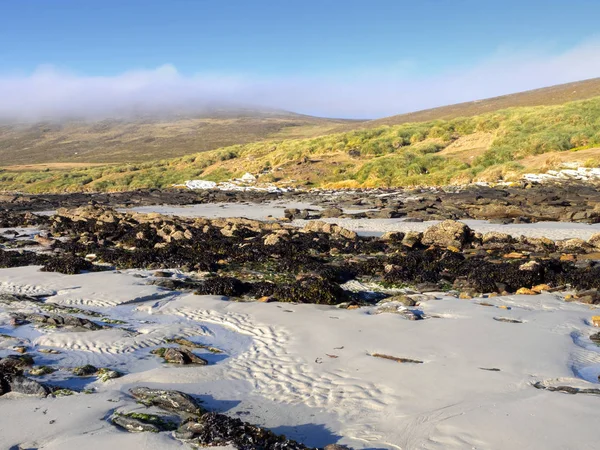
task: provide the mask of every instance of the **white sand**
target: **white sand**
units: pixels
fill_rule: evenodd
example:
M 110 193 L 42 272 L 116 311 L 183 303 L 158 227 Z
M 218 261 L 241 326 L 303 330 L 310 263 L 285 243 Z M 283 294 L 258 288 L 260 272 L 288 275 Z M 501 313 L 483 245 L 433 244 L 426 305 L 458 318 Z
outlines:
M 219 297 L 173 293 L 162 290 L 129 273 L 110 272 L 70 276 L 40 272 L 34 267 L 0 270 L 0 292 L 53 293 L 52 302 L 97 310 L 113 318 L 121 318 L 140 335 L 114 329 L 90 332 L 40 331 L 24 326 L 13 331 L 5 308 L 0 308 L 0 333 L 13 333 L 31 344 L 61 349 L 61 356 L 32 353 L 36 361 L 71 367 L 87 363 L 118 368 L 128 375 L 104 384 L 88 378 L 83 384 L 98 391 L 94 394 L 42 399 L 0 397 L 0 448 L 76 449 L 82 448 L 167 449 L 183 447 L 165 433 L 127 434 L 116 429 L 104 419 L 115 409 L 140 409 L 126 394 L 129 387 L 141 385 L 170 387 L 200 396 L 209 407 L 267 427 L 316 447 L 339 441 L 357 448 L 448 449 L 595 449 L 600 439 L 598 397 L 584 394 L 570 395 L 533 389 L 532 381 L 598 388 L 600 353 L 587 337 L 595 330 L 588 323 L 595 311 L 586 305 L 564 302 L 556 295 L 496 297 L 485 301 L 513 308 L 509 310 L 479 305 L 479 300 L 460 300 L 446 297 L 422 303 L 422 311 L 435 318 L 414 322 L 392 314 L 371 315 L 372 308 L 348 311 L 325 306 L 228 302 Z M 182 336 L 224 349 L 225 355 L 203 354 L 212 364 L 205 367 L 166 367 L 149 351 L 170 336 Z M 373 352 L 423 360 L 424 364 L 402 364 L 369 356 Z M 47 379 L 68 386 L 74 382 L 62 370 Z M 524 320 L 521 324 L 498 322 L 493 317 L 510 317 Z M 501 368 L 499 373 L 479 368 Z M 0 346 L 0 357 L 9 350 Z
M 214 203 L 194 205 L 179 206 L 163 205 L 155 205 L 122 209 L 119 211 L 131 211 L 145 213 L 156 212 L 167 215 L 175 215 L 185 217 L 202 217 L 211 218 L 234 217 L 243 217 L 258 220 L 264 220 L 270 217 L 280 218 L 284 216 L 284 209 L 291 208 L 321 210 L 321 207 L 309 203 L 297 202 L 271 201 L 273 202 L 253 203 Z
M 275 201 L 259 203 L 215 203 L 183 206 L 157 205 L 120 209 L 120 211 L 131 211 L 145 213 L 155 212 L 167 215 L 175 215 L 185 217 L 222 218 L 231 217 L 242 217 L 250 219 L 261 220 L 284 217 L 284 210 L 288 208 L 305 209 L 317 211 L 321 211 L 324 207 L 305 202 L 291 202 L 278 200 L 280 201 Z M 354 213 L 370 211 L 369 209 L 343 208 L 343 211 L 347 213 Z

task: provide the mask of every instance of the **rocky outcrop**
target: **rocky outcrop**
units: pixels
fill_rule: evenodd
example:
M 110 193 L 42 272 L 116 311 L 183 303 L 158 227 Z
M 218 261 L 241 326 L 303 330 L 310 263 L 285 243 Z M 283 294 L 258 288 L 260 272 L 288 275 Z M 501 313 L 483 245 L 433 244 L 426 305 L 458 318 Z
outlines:
M 445 248 L 452 247 L 460 249 L 466 246 L 471 240 L 473 236 L 472 230 L 466 225 L 464 223 L 452 220 L 446 220 L 437 225 L 432 226 L 425 231 L 421 240 L 424 245 L 434 245 Z
M 339 217 L 397 217 L 406 216 L 417 220 L 472 219 L 507 221 L 516 223 L 542 221 L 572 221 L 592 223 L 600 223 L 599 186 L 569 179 L 562 182 L 543 184 L 525 182 L 511 186 L 500 186 L 494 187 L 477 185 L 422 189 L 365 189 L 358 191 L 335 191 L 321 190 L 315 193 L 310 191 L 276 192 L 229 191 L 209 190 L 195 191 L 176 189 L 153 189 L 111 193 L 83 193 L 28 195 L 20 194 L 9 194 L 0 199 L 0 223 L 2 223 L 2 210 L 14 213 L 21 211 L 43 211 L 61 207 L 72 208 L 91 205 L 121 207 L 167 204 L 177 205 L 222 202 L 262 202 L 279 199 L 322 205 L 324 209 L 359 208 L 372 211 L 343 214 Z M 288 219 L 315 219 L 320 217 L 320 211 L 290 208 L 284 212 Z M 8 228 L 17 224 L 1 225 Z
M 356 239 L 357 235 L 355 232 L 346 229 L 338 225 L 322 221 L 309 221 L 303 229 L 306 232 L 311 232 L 324 233 L 329 234 L 347 239 Z
M 33 360 L 29 357 L 21 356 L 10 356 L 0 359 L 0 396 L 10 392 L 26 395 L 39 396 L 46 396 L 51 392 L 50 388 L 41 383 L 26 377 L 23 374 L 23 369 L 32 365 Z
M 43 326 L 58 328 L 71 329 L 77 331 L 89 331 L 102 329 L 103 327 L 90 320 L 71 315 L 49 315 L 38 313 L 13 313 L 11 316 L 14 325 L 22 325 L 28 323 L 32 323 Z
M 180 414 L 202 415 L 204 410 L 198 401 L 189 395 L 179 391 L 171 390 L 152 389 L 147 387 L 135 387 L 129 391 L 134 398 L 139 402 L 147 406 L 153 406 Z
M 325 279 L 311 276 L 312 277 L 306 277 L 290 284 L 281 285 L 277 286 L 273 294 L 273 298 L 282 302 L 305 303 L 310 303 L 334 305 L 346 302 L 351 299 L 351 295 L 341 288 L 337 284 Z
M 177 429 L 177 423 L 172 421 L 170 418 L 155 414 L 137 413 L 139 412 L 121 413 L 117 412 L 110 417 L 110 421 L 115 425 L 129 432 L 151 432 L 156 433 L 166 431 L 172 431 Z
M 73 374 L 80 377 L 85 377 L 94 375 L 98 372 L 98 368 L 92 365 L 87 364 L 87 365 L 77 367 L 72 370 Z
M 139 403 L 172 412 L 179 416 L 180 425 L 174 433 L 174 437 L 195 447 L 205 447 L 228 446 L 242 450 L 305 450 L 309 447 L 260 427 L 226 415 L 213 412 L 206 412 L 194 398 L 180 391 L 153 389 L 146 387 L 136 387 L 129 390 L 131 394 Z M 137 411 L 130 413 L 116 413 L 111 416 L 110 420 L 113 424 L 130 432 L 158 432 L 174 429 L 176 422 L 171 418 L 167 418 L 155 413 L 149 414 Z M 326 447 L 331 450 L 349 450 L 345 447 L 334 444 Z
M 596 234 L 592 235 L 588 241 L 588 244 L 593 248 L 596 250 L 600 251 L 600 233 L 594 233 Z
M 188 290 L 201 295 L 219 295 L 235 298 L 336 305 L 359 300 L 356 295 L 341 287 L 344 282 L 364 278 L 391 285 L 411 285 L 420 290 L 434 291 L 451 287 L 469 294 L 514 292 L 522 288 L 529 289 L 544 284 L 553 288 L 568 285 L 580 291 L 600 288 L 600 268 L 593 263 L 595 248 L 591 243 L 579 240 L 554 241 L 521 237 L 516 239 L 502 233 L 475 234 L 464 223 L 448 220 L 429 228 L 424 232 L 390 233 L 381 238 L 358 236 L 355 232 L 325 221 L 309 221 L 302 229 L 277 223 L 243 219 L 194 219 L 162 216 L 158 214 L 128 214 L 92 205 L 73 211 L 64 211 L 49 219 L 51 232 L 57 243 L 54 250 L 59 256 L 0 251 L 0 266 L 26 265 L 44 259 L 49 270 L 61 270 L 62 261 L 79 261 L 84 255 L 93 256 L 94 262 L 114 266 L 119 269 L 142 268 L 153 270 L 178 268 L 183 271 L 197 273 L 188 277 L 150 278 L 149 282 L 168 289 Z M 95 329 L 98 325 L 81 319 L 67 319 L 65 313 L 64 322 L 42 314 L 39 325 Z M 427 209 L 439 204 L 436 199 L 429 203 L 415 202 Z M 26 317 L 15 317 L 15 324 L 30 320 Z M 378 201 L 390 207 L 386 196 Z M 489 202 L 484 197 L 476 202 Z
M 326 218 L 336 218 L 340 217 L 343 213 L 343 211 L 341 208 L 331 207 L 326 209 L 321 212 L 321 217 Z
M 162 357 L 166 363 L 185 365 L 191 364 L 202 365 L 207 365 L 208 363 L 206 360 L 196 355 L 189 350 L 183 348 L 179 349 L 170 347 L 172 348 L 158 348 L 152 352 Z
M 222 414 L 211 412 L 203 415 L 197 419 L 185 422 L 175 433 L 176 438 L 198 447 L 231 446 L 236 449 L 245 450 L 259 449 L 270 450 L 301 450 L 308 449 L 308 447 L 265 429 L 245 422 L 237 418 L 232 418 Z

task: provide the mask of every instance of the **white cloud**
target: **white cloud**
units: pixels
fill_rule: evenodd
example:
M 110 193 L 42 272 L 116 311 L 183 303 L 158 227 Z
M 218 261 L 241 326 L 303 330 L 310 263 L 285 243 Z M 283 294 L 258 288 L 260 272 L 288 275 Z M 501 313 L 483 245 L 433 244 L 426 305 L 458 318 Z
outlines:
M 418 75 L 418 67 L 405 63 L 382 69 L 372 68 L 367 72 L 330 74 L 326 76 L 268 79 L 262 79 L 240 75 L 226 76 L 201 74 L 190 76 L 181 75 L 175 67 L 167 64 L 152 70 L 136 70 L 113 76 L 83 76 L 43 66 L 28 76 L 0 75 L 0 119 L 26 120 L 57 119 L 68 117 L 102 118 L 135 113 L 154 113 L 180 111 L 189 112 L 222 105 L 259 106 L 325 116 L 365 118 L 385 116 L 448 104 L 494 96 L 561 83 L 600 76 L 600 40 L 591 40 L 561 53 L 544 52 L 538 49 L 498 52 L 488 59 L 470 67 L 454 68 L 438 74 L 422 77 Z

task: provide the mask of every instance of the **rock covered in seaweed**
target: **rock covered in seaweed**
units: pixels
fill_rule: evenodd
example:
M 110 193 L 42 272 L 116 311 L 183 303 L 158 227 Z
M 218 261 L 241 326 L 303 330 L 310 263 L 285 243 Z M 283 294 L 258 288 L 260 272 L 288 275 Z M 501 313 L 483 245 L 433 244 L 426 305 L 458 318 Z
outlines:
M 49 315 L 38 313 L 13 313 L 12 316 L 13 323 L 20 325 L 28 323 L 32 323 L 44 326 L 59 328 L 73 329 L 78 331 L 99 330 L 105 328 L 88 319 L 70 315 L 56 315 L 58 314 Z
M 156 433 L 166 431 L 172 431 L 177 429 L 177 424 L 168 418 L 160 415 L 135 412 L 123 413 L 115 412 L 110 418 L 110 420 L 113 424 L 130 432 L 151 432 Z
M 356 233 L 350 230 L 344 228 L 338 225 L 318 220 L 314 220 L 316 221 L 311 221 L 306 224 L 303 230 L 307 232 L 317 232 L 335 235 L 347 239 L 356 239 L 357 235 Z
M 23 368 L 33 365 L 33 361 L 31 357 L 24 358 L 25 355 L 18 356 L 10 356 L 0 359 L 0 396 L 10 392 L 13 392 L 25 395 L 42 396 L 46 396 L 51 392 L 50 388 L 43 384 L 24 376 L 23 373 Z
M 311 303 L 333 305 L 339 304 L 350 300 L 350 294 L 337 284 L 325 279 L 318 277 L 307 277 L 290 284 L 277 286 L 272 296 L 277 300 L 282 302 Z
M 196 355 L 189 350 L 182 348 L 179 349 L 175 348 L 158 348 L 152 352 L 162 357 L 167 363 L 185 365 L 191 364 L 202 365 L 207 365 L 208 361 Z
M 199 418 L 185 422 L 175 433 L 175 437 L 198 447 L 231 446 L 240 450 L 302 450 L 310 448 L 302 444 L 288 439 L 284 436 L 275 434 L 269 430 L 244 422 L 238 418 L 232 418 L 222 414 L 210 412 L 204 414 Z
M 205 411 L 198 401 L 189 395 L 179 391 L 173 390 L 168 390 L 154 389 L 146 387 L 136 387 L 129 390 L 133 397 L 141 403 L 147 406 L 154 406 L 180 414 L 185 414 L 200 415 Z
M 79 274 L 85 271 L 90 271 L 97 270 L 97 266 L 95 266 L 89 261 L 81 257 L 67 254 L 55 257 L 48 260 L 41 270 L 48 272 L 55 272 L 72 275 L 75 274 Z
M 473 236 L 472 230 L 466 225 L 464 223 L 452 220 L 446 220 L 438 224 L 431 226 L 423 233 L 422 242 L 425 245 L 435 245 L 446 248 L 451 247 L 462 249 L 470 242 Z
M 223 414 L 204 411 L 199 402 L 189 395 L 179 391 L 171 390 L 152 389 L 147 387 L 136 387 L 129 390 L 132 396 L 142 404 L 173 412 L 179 416 L 180 424 L 173 436 L 196 447 L 230 446 L 240 450 L 303 450 L 311 448 L 263 428 Z M 115 412 L 110 418 L 111 423 L 130 432 L 158 432 L 172 430 L 177 422 L 158 414 L 148 414 L 136 411 L 128 413 Z

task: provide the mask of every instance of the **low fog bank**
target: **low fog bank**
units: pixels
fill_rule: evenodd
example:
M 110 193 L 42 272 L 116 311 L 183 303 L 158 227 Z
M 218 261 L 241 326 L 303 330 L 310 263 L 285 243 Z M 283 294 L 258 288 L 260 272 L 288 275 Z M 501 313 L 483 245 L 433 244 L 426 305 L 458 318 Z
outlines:
M 350 73 L 274 78 L 263 78 L 255 76 L 185 75 L 169 64 L 150 70 L 137 70 L 111 76 L 90 76 L 69 73 L 45 66 L 27 75 L 0 74 L 0 122 L 32 122 L 76 119 L 91 120 L 140 117 L 234 114 L 249 110 L 270 112 L 292 111 L 313 116 L 364 119 L 376 118 L 501 95 L 600 76 L 600 41 L 594 40 L 558 54 L 550 54 L 537 50 L 515 52 L 499 51 L 486 60 L 472 66 L 427 76 L 419 74 L 418 68 L 400 64 L 390 68 L 362 68 Z

